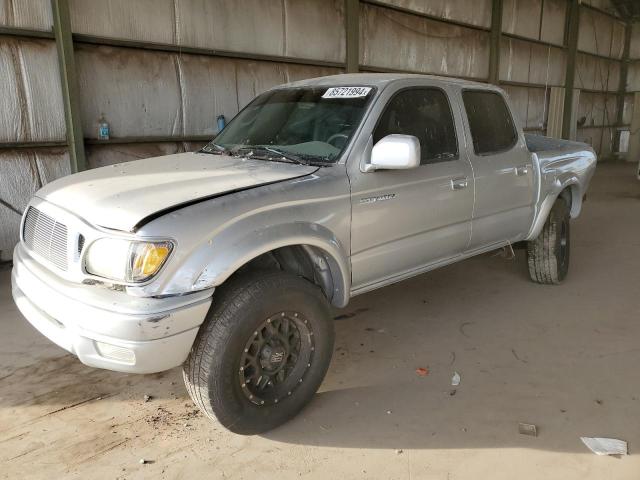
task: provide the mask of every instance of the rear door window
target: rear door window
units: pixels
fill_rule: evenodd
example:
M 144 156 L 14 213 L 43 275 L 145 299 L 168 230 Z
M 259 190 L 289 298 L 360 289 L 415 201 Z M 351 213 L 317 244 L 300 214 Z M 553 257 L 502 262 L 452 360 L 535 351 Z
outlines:
M 475 152 L 478 156 L 505 151 L 513 147 L 517 140 L 517 133 L 511 115 L 503 97 L 496 92 L 467 90 L 462 92 L 463 100 L 468 119 Z
M 374 144 L 387 135 L 395 134 L 413 135 L 419 139 L 421 150 L 421 165 L 438 162 L 452 160 L 458 158 L 458 147 L 454 122 L 448 98 L 442 90 L 435 88 L 412 88 L 398 92 L 389 102 L 379 120 L 373 134 L 373 140 Z

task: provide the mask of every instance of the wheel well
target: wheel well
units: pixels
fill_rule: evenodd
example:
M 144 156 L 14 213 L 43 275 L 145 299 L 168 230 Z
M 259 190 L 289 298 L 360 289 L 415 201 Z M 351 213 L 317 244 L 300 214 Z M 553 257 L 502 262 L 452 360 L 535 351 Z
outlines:
M 558 197 L 564 199 L 568 207 L 570 211 L 571 209 L 573 199 L 572 188 L 570 185 L 569 187 L 567 187 L 560 193 Z
M 279 270 L 291 273 L 304 278 L 320 287 L 328 301 L 340 307 L 342 302 L 340 293 L 342 288 L 340 278 L 339 271 L 336 271 L 337 266 L 331 257 L 321 249 L 308 245 L 292 245 L 275 249 L 260 255 L 247 263 L 233 275 L 250 270 Z
M 580 190 L 577 184 L 573 184 L 568 186 L 562 190 L 558 196 L 558 198 L 563 198 L 567 204 L 572 219 L 578 216 L 581 205 Z

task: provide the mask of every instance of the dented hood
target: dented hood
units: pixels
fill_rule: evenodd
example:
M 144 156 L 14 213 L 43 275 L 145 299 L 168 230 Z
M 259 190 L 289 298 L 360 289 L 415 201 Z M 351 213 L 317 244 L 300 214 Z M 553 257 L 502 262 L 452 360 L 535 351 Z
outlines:
M 86 171 L 59 179 L 43 187 L 36 195 L 45 200 L 65 209 L 96 226 L 124 231 L 133 231 L 144 220 L 161 212 L 223 194 L 304 176 L 316 171 L 318 167 L 260 160 L 251 160 L 235 157 L 197 153 L 184 153 L 135 161 Z

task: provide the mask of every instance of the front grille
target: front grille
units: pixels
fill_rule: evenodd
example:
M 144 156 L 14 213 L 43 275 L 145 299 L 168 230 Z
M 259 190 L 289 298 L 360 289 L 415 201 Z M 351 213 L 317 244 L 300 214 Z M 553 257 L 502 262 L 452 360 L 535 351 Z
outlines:
M 26 247 L 50 262 L 62 270 L 67 270 L 68 265 L 67 254 L 67 227 L 44 213 L 33 207 L 29 207 L 25 219 L 23 231 L 23 237 Z
M 78 238 L 77 249 L 78 256 L 81 254 L 84 247 L 85 242 L 85 238 L 81 233 Z

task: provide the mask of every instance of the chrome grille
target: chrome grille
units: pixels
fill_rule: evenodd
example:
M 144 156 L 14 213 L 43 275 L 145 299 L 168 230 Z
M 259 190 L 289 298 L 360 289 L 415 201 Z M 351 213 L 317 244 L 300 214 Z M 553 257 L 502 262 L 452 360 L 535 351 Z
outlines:
M 23 231 L 23 237 L 26 247 L 50 262 L 62 270 L 67 270 L 68 265 L 67 254 L 67 227 L 44 213 L 33 207 L 29 207 L 25 219 Z

